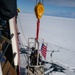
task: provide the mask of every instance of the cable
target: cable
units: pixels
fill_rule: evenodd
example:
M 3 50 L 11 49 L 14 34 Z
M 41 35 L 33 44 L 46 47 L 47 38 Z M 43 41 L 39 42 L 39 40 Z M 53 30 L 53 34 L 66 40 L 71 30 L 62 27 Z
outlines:
M 39 2 L 36 0 L 36 4 Z
M 19 44 L 21 49 L 21 46 L 23 46 L 22 40 L 21 39 L 19 35 Z
M 67 51 L 75 52 L 75 51 L 71 51 L 71 50 L 60 46 L 53 44 L 49 43 L 47 43 L 52 45 L 58 47 L 58 51 L 59 49 L 63 49 Z
M 42 4 L 44 5 L 44 1 L 42 0 Z
M 39 1 L 40 2 L 43 4 L 43 0 L 36 0 L 36 5 Z
M 18 20 L 20 24 L 19 25 L 23 35 L 24 39 L 24 40 L 28 45 L 28 43 L 23 32 L 22 26 L 20 21 L 19 14 L 18 16 Z

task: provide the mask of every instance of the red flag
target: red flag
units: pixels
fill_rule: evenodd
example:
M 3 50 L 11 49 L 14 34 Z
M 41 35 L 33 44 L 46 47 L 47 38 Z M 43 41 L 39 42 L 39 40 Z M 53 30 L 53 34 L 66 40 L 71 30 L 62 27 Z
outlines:
M 47 46 L 46 46 L 43 44 L 42 43 L 41 49 L 41 53 L 44 58 L 46 58 Z

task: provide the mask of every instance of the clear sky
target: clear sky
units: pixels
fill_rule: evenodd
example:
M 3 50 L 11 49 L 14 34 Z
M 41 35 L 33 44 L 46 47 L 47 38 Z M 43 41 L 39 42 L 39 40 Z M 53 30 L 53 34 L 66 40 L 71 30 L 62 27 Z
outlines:
M 45 9 L 44 15 L 48 15 L 48 16 L 60 16 L 60 17 L 69 17 L 69 18 L 75 18 L 75 0 L 43 0 L 43 4 Z M 33 14 L 34 13 L 34 6 L 36 5 L 36 0 L 17 0 L 17 7 L 20 8 L 21 13 L 30 13 Z M 39 0 L 37 0 L 38 2 Z M 41 1 L 41 0 L 40 0 Z

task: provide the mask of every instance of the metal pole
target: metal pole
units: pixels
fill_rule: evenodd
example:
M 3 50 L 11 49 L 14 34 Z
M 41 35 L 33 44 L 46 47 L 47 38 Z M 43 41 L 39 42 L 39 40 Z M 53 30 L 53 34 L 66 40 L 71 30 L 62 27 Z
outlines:
M 38 67 L 39 59 L 39 42 L 37 40 L 37 47 L 38 45 L 37 50 L 37 65 Z

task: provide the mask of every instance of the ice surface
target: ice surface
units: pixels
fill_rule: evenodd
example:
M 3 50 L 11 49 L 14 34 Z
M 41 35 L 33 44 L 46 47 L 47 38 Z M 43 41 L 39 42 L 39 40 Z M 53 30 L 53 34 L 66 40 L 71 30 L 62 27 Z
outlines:
M 50 62 L 51 61 L 51 57 L 50 56 L 52 50 L 55 50 L 53 51 L 57 51 L 59 52 L 54 52 L 52 56 L 52 60 L 55 62 L 58 62 L 72 69 L 73 68 L 75 68 L 75 45 L 74 47 L 75 43 L 75 19 L 69 18 L 56 17 L 50 16 L 43 16 L 41 20 L 40 21 L 40 29 L 39 38 L 43 38 L 46 43 L 48 43 L 48 50 L 51 50 L 51 51 L 47 52 L 47 56 L 46 60 Z M 18 29 L 20 33 L 20 37 L 23 44 L 23 45 L 27 46 L 28 44 L 28 38 L 31 37 L 35 38 L 36 36 L 36 24 L 37 20 L 34 14 L 28 14 L 20 13 L 18 16 Z M 27 61 L 26 63 L 25 59 L 24 61 L 25 57 L 24 55 L 21 55 L 20 60 L 21 58 L 21 71 L 23 71 L 22 73 L 24 72 L 25 74 L 26 69 L 25 69 Z M 61 73 L 62 74 L 60 74 L 56 73 L 53 75 L 66 75 Z M 70 75 L 72 75 L 71 73 Z

